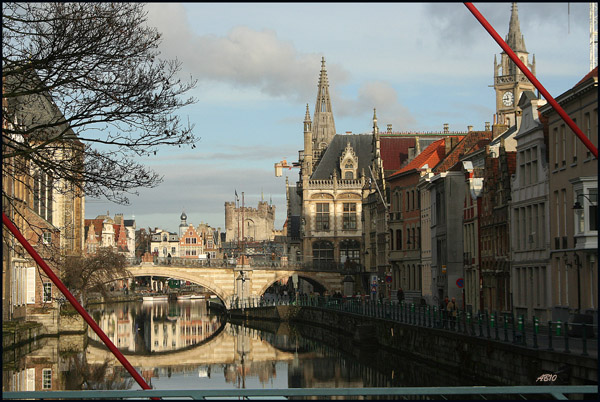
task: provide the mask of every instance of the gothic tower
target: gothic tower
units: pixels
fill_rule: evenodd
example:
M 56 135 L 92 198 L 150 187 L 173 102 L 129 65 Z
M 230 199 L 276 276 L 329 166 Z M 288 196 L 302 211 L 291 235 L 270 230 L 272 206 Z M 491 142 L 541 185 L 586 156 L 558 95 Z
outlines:
M 302 174 L 308 177 L 312 174 L 313 162 L 313 138 L 312 123 L 310 117 L 308 104 L 307 103 L 304 124 L 304 164 L 302 167 Z
M 529 90 L 535 92 L 535 87 L 520 70 L 505 52 L 502 52 L 500 65 L 497 62 L 496 56 L 494 56 L 494 87 L 496 94 L 496 107 L 497 123 L 505 125 L 509 127 L 517 124 L 517 117 L 521 112 L 517 105 L 520 97 L 523 92 Z M 514 51 L 517 56 L 531 71 L 535 76 L 535 55 L 531 63 L 529 63 L 528 56 L 529 54 L 526 49 L 523 35 L 521 33 L 517 7 L 516 3 L 513 3 L 508 33 L 505 40 L 509 47 Z
M 314 113 L 313 122 L 313 161 L 314 165 L 318 164 L 320 158 L 336 133 L 331 103 L 327 73 L 325 66 L 325 59 L 323 56 L 318 86 L 318 91 Z

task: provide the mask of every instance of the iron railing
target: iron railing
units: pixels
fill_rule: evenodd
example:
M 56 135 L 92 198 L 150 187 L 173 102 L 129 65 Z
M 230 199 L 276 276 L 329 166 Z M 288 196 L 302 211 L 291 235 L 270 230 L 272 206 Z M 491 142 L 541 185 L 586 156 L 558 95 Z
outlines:
M 38 391 L 2 392 L 2 399 L 120 399 L 131 398 L 136 399 L 163 398 L 187 398 L 195 400 L 230 398 L 240 398 L 247 400 L 268 398 L 273 399 L 286 399 L 293 397 L 337 396 L 355 396 L 408 397 L 412 399 L 416 397 L 435 397 L 440 398 L 470 396 L 482 399 L 492 396 L 500 396 L 504 398 L 510 396 L 514 399 L 527 399 L 527 396 L 548 399 L 568 400 L 570 394 L 574 400 L 584 395 L 598 394 L 598 387 L 594 385 L 544 386 L 467 386 L 453 387 L 408 387 L 362 388 L 299 388 L 277 389 L 226 389 L 206 390 L 100 390 L 70 391 Z
M 277 305 L 294 305 L 327 309 L 362 315 L 372 318 L 385 319 L 416 326 L 445 330 L 473 337 L 486 338 L 492 341 L 508 343 L 521 347 L 579 354 L 583 356 L 597 356 L 598 344 L 593 339 L 597 337 L 597 325 L 581 323 L 554 321 L 541 322 L 534 316 L 528 323 L 524 316 L 516 316 L 512 313 L 484 312 L 471 313 L 459 310 L 454 318 L 445 311 L 434 306 L 400 302 L 383 302 L 358 298 L 341 298 L 304 295 L 296 298 L 292 296 L 252 297 L 241 300 L 232 300 L 231 307 L 249 309 Z

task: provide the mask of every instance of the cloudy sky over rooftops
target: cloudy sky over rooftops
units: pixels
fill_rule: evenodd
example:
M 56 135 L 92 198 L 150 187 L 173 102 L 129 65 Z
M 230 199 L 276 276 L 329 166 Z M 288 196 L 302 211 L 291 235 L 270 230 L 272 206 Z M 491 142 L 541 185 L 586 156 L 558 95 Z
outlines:
M 200 139 L 196 149 L 163 149 L 143 162 L 165 177 L 158 188 L 140 190 L 140 196 L 132 196 L 128 207 L 95 200 L 86 200 L 86 219 L 105 213 L 124 213 L 127 219 L 134 215 L 139 227 L 159 227 L 176 232 L 181 212 L 184 208 L 190 223 L 208 222 L 211 226 L 224 228 L 224 202 L 234 200 L 234 191 L 245 194 L 245 205 L 255 207 L 261 198 L 276 205 L 276 228 L 281 228 L 285 219 L 285 175 L 292 184 L 298 179 L 298 169 L 286 170 L 283 177 L 275 178 L 273 164 L 281 160 L 296 161 L 303 146 L 303 121 L 307 102 L 313 115 L 321 58 L 325 56 L 337 132 L 367 133 L 371 131 L 373 108 L 376 108 L 380 130 L 392 123 L 394 131 L 435 131 L 448 122 L 451 131 L 465 131 L 470 124 L 478 131 L 492 121 L 495 110 L 495 95 L 492 87 L 494 54 L 500 59 L 501 49 L 462 3 L 148 3 L 148 25 L 156 26 L 163 35 L 161 57 L 179 59 L 182 63 L 182 77 L 195 77 L 199 81 L 192 94 L 199 102 L 180 111 L 193 124 Z M 519 18 L 527 49 L 536 59 L 536 76 L 554 97 L 567 90 L 589 72 L 589 3 L 524 3 L 518 4 Z M 511 9 L 511 3 L 473 3 L 504 39 L 507 33 Z

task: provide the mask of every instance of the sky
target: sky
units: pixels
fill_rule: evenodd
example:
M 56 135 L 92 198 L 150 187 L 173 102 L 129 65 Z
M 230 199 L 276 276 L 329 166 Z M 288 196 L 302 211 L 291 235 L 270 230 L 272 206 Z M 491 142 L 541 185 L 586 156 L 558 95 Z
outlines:
M 194 125 L 199 141 L 194 149 L 163 148 L 154 156 L 143 159 L 143 163 L 164 177 L 157 188 L 139 190 L 139 196 L 130 196 L 130 205 L 119 205 L 103 200 L 86 199 L 85 218 L 93 218 L 107 212 L 135 219 L 138 228 L 159 228 L 176 232 L 184 210 L 190 224 L 207 223 L 215 228 L 225 229 L 224 202 L 234 202 L 236 191 L 247 207 L 255 207 L 262 199 L 276 206 L 275 229 L 281 229 L 286 218 L 285 177 L 293 185 L 298 179 L 298 169 L 284 170 L 283 177 L 275 177 L 274 164 L 284 159 L 289 162 L 298 161 L 298 151 L 303 149 L 303 123 L 307 103 L 313 117 L 322 57 L 325 57 L 336 132 L 369 133 L 372 129 L 373 108 L 377 109 L 378 125 L 383 132 L 390 123 L 394 131 L 440 131 L 447 122 L 451 131 L 466 131 L 468 125 L 483 131 L 486 122 L 493 122 L 495 95 L 492 85 L 494 56 L 500 61 L 501 48 L 462 3 L 148 3 L 148 23 L 162 33 L 161 58 L 181 60 L 183 77 L 197 79 L 197 85 L 190 93 L 198 102 L 179 111 L 182 118 Z M 530 58 L 535 54 L 537 78 L 554 98 L 567 91 L 589 72 L 589 3 L 536 3 L 518 3 L 520 26 Z M 503 39 L 507 36 L 511 3 L 473 3 Z

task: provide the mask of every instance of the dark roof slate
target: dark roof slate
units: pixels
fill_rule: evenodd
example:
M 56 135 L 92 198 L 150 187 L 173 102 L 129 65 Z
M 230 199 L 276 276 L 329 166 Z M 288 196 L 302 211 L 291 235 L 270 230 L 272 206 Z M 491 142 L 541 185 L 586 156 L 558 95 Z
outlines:
M 336 134 L 327 148 L 324 154 L 312 175 L 310 180 L 326 180 L 330 179 L 335 171 L 338 178 L 341 178 L 341 172 L 339 168 L 339 160 L 348 143 L 349 143 L 358 158 L 358 171 L 359 178 L 363 171 L 365 175 L 368 175 L 368 169 L 372 159 L 373 153 L 373 147 L 372 142 L 373 136 L 369 134 L 346 135 L 342 134 Z

